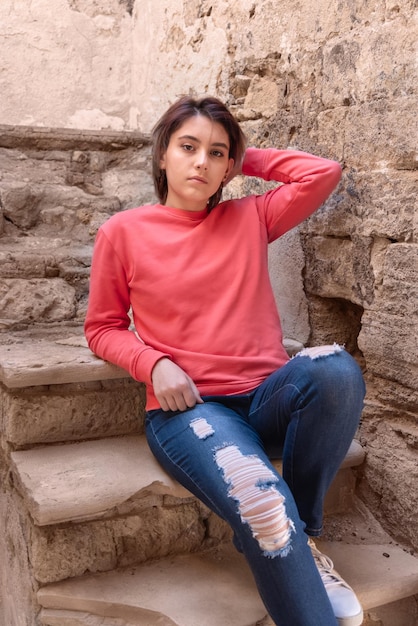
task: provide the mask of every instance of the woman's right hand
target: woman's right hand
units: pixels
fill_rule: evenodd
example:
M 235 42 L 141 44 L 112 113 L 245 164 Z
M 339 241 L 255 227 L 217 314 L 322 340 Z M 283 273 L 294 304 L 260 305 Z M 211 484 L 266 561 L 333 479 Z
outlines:
M 163 411 L 184 411 L 195 406 L 198 403 L 204 403 L 197 388 L 192 379 L 181 368 L 168 358 L 161 358 L 154 366 L 151 377 L 155 396 Z

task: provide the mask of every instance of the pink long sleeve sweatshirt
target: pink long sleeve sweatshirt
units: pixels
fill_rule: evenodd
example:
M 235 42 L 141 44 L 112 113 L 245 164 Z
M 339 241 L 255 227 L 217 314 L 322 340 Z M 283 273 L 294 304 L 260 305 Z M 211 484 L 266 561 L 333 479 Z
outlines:
M 267 245 L 301 222 L 320 206 L 336 186 L 341 176 L 339 163 L 298 151 L 248 148 L 242 169 L 243 174 L 284 183 L 268 193 L 222 202 L 211 211 L 192 212 L 161 205 L 147 205 L 115 214 L 99 229 L 94 250 L 91 272 L 89 304 L 85 324 L 85 332 L 91 350 L 97 355 L 126 369 L 133 378 L 147 385 L 147 410 L 158 408 L 151 381 L 152 368 L 160 358 L 169 357 L 193 379 L 201 395 L 225 395 L 247 393 L 256 387 L 270 374 L 289 360 L 283 345 L 280 321 L 269 279 L 267 259 Z M 136 333 L 130 329 L 129 308 L 131 307 Z

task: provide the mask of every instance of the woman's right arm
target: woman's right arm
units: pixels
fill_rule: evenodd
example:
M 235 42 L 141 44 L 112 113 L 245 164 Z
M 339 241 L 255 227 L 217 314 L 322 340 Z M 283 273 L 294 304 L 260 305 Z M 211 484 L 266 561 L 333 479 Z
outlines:
M 183 411 L 203 401 L 192 379 L 176 364 L 170 359 L 170 355 L 156 350 L 142 342 L 130 328 L 131 321 L 128 314 L 130 307 L 129 285 L 124 266 L 105 233 L 100 229 L 96 239 L 91 269 L 89 303 L 85 323 L 85 333 L 90 349 L 98 356 L 127 370 L 134 379 L 152 385 L 155 395 L 163 410 Z
M 151 378 L 152 370 L 160 359 L 171 356 L 144 344 L 130 328 L 131 322 L 128 314 L 130 307 L 129 287 L 125 267 L 104 231 L 100 228 L 96 240 L 93 255 L 90 279 L 89 301 L 84 328 L 89 347 L 98 356 L 127 370 L 134 379 L 145 383 L 152 384 Z

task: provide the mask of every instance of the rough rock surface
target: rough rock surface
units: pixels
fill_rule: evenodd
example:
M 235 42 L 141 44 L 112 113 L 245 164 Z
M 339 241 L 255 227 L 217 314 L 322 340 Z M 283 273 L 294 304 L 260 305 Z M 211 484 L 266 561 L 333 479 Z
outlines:
M 91 247 L 98 226 L 113 213 L 153 199 L 147 137 L 158 116 L 180 93 L 213 93 L 225 99 L 241 122 L 251 145 L 293 147 L 340 160 L 344 179 L 326 204 L 279 248 L 272 248 L 273 281 L 290 336 L 311 344 L 343 342 L 364 368 L 368 391 L 360 434 L 368 458 L 358 476 L 358 492 L 392 536 L 418 551 L 418 351 L 417 134 L 417 17 L 415 1 L 337 2 L 332 7 L 324 0 L 276 3 L 269 1 L 150 0 L 38 0 L 35 12 L 29 0 L 0 2 L 0 89 L 0 277 L 0 342 L 10 343 L 10 331 L 59 335 L 63 324 L 78 330 L 86 308 Z M 87 382 L 76 397 L 48 397 L 62 409 L 63 423 L 47 426 L 48 437 L 56 431 L 57 442 L 80 435 L 94 421 L 85 404 L 96 390 Z M 17 392 L 8 424 L 8 446 L 20 447 L 19 419 L 34 400 L 33 441 L 43 441 L 38 421 L 45 390 L 37 389 L 30 401 L 24 392 Z M 114 402 L 125 417 L 124 393 L 138 397 L 126 383 L 111 382 L 103 396 L 106 411 Z M 13 521 L 15 551 L 26 544 L 16 511 Z M 128 418 L 106 423 L 111 435 L 132 428 Z M 266 188 L 258 181 L 233 182 L 240 191 L 257 192 Z M 9 620 L 26 625 L 24 616 L 14 615 Z M 1 506 L 8 509 L 10 495 L 3 494 Z M 390 623 L 391 617 L 373 620 L 369 623 Z

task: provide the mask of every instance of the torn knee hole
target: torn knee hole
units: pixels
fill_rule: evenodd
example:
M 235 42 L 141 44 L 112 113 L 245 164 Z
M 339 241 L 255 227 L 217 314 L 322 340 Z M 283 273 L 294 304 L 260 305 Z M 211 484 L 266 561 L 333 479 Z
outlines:
M 277 489 L 277 477 L 261 460 L 254 456 L 246 456 L 241 453 L 237 446 L 231 445 L 216 451 L 215 458 L 218 466 L 223 470 L 224 478 L 230 486 L 229 495 L 237 501 L 241 519 L 250 526 L 253 536 L 265 554 L 272 557 L 280 553 L 283 557 L 289 552 L 291 533 L 295 531 L 294 523 L 287 516 L 284 496 Z
M 336 343 L 332 345 L 325 345 L 321 346 L 309 347 L 303 349 L 294 356 L 301 357 L 305 356 L 309 357 L 313 360 L 319 358 L 328 356 L 339 353 L 344 350 L 344 347 Z

